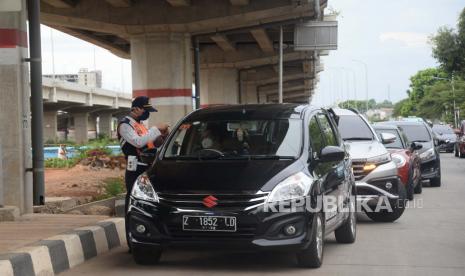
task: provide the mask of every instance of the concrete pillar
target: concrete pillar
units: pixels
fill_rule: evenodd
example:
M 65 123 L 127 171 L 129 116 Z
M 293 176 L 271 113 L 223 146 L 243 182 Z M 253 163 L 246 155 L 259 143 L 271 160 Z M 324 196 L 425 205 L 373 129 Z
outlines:
M 106 135 L 106 136 L 111 138 L 112 136 L 112 130 L 113 116 L 112 112 L 102 112 L 100 113 L 99 114 L 99 135 L 101 134 Z
M 24 0 L 21 1 L 11 1 L 0 6 L 0 119 L 2 126 L 0 133 L 0 158 L 5 161 L 0 168 L 2 177 L 0 184 L 3 191 L 0 200 L 0 205 L 11 205 L 17 207 L 21 213 L 32 213 L 32 173 L 25 170 L 32 167 L 30 115 L 28 64 L 21 60 L 28 57 L 27 44 L 26 13 L 26 5 Z
M 43 128 L 44 138 L 44 142 L 51 141 L 55 141 L 57 138 L 58 121 L 57 116 L 57 111 L 53 110 L 54 111 L 44 111 L 44 118 L 43 116 L 44 123 Z
M 75 133 L 74 131 L 75 137 L 75 141 L 78 143 L 84 143 L 88 142 L 88 131 L 89 117 L 89 113 L 85 112 L 83 113 L 77 113 L 73 114 L 74 120 L 74 125 Z
M 133 93 L 133 97 L 144 95 L 150 98 L 153 105 L 157 108 L 159 112 L 152 115 L 148 123 L 152 125 L 157 122 L 167 122 L 173 125 L 186 114 L 192 110 L 192 100 L 193 66 L 191 46 L 191 39 L 189 35 L 178 33 L 162 33 L 131 37 L 131 53 L 132 67 Z
M 201 92 L 201 106 L 203 107 L 211 105 L 232 104 L 239 104 L 239 95 L 238 76 L 237 69 L 231 68 L 213 68 L 211 69 L 202 69 L 200 74 Z
M 92 139 L 96 139 L 97 137 L 97 117 L 99 117 L 95 114 L 89 114 L 88 117 L 88 138 Z

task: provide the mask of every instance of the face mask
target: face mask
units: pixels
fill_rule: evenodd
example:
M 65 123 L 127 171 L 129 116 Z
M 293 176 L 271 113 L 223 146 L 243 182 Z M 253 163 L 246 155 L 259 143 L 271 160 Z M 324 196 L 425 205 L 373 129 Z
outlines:
M 141 121 L 144 121 L 148 119 L 150 115 L 150 112 L 146 110 L 145 110 L 143 114 L 141 116 L 140 115 L 138 119 Z
M 205 149 L 210 148 L 212 147 L 213 143 L 212 139 L 207 137 L 208 138 L 204 138 L 201 143 L 203 148 Z

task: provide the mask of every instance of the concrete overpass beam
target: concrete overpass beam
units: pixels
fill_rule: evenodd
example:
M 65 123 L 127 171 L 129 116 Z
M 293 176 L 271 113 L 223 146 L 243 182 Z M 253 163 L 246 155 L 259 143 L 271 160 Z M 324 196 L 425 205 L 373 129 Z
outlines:
M 58 120 L 57 115 L 57 111 L 55 110 L 52 110 L 48 111 L 44 111 L 44 116 L 43 118 L 44 122 L 43 129 L 44 137 L 43 141 L 55 141 L 57 138 Z
M 32 213 L 32 173 L 25 170 L 32 167 L 30 115 L 30 97 L 28 63 L 21 61 L 28 56 L 28 46 L 26 24 L 26 4 L 23 0 L 18 2 L 21 7 L 21 11 L 0 11 L 0 93 L 1 97 L 0 104 L 0 117 L 2 121 L 2 129 L 0 133 L 0 159 L 4 161 L 0 163 L 0 208 L 6 205 L 16 206 L 22 213 Z
M 259 45 L 263 52 L 264 51 L 266 53 L 272 53 L 274 52 L 273 43 L 269 37 L 265 29 L 261 28 L 262 29 L 257 29 L 251 30 L 251 33 Z
M 131 6 L 131 0 L 107 0 L 105 1 L 111 5 L 111 6 L 119 8 L 127 8 Z
M 76 4 L 77 1 L 75 0 L 42 0 L 42 2 L 46 3 L 53 7 L 58 8 L 73 8 Z
M 192 101 L 193 65 L 191 49 L 191 39 L 189 35 L 178 33 L 160 33 L 158 34 L 139 36 L 131 38 L 131 54 L 132 66 L 133 96 L 148 96 L 159 112 L 152 115 L 149 121 L 149 125 L 153 125 L 156 122 L 166 122 L 173 125 L 180 119 L 192 110 Z
M 219 35 L 212 36 L 211 38 L 223 51 L 228 52 L 235 51 L 235 47 L 233 43 L 224 35 L 223 35 L 217 34 Z
M 236 6 L 240 6 L 249 5 L 250 1 L 251 0 L 230 0 L 231 4 Z
M 85 112 L 81 113 L 75 113 L 73 114 L 74 120 L 74 136 L 75 142 L 80 143 L 84 143 L 88 142 L 88 133 L 89 117 L 89 113 Z
M 239 89 L 238 84 L 238 79 L 237 69 L 231 68 L 215 68 L 213 69 L 202 69 L 200 74 L 201 78 L 201 99 L 201 106 L 217 105 L 222 104 L 235 104 L 239 103 L 239 97 L 238 93 Z
M 175 7 L 184 7 L 189 6 L 191 1 L 189 0 L 167 0 L 167 2 L 171 5 Z

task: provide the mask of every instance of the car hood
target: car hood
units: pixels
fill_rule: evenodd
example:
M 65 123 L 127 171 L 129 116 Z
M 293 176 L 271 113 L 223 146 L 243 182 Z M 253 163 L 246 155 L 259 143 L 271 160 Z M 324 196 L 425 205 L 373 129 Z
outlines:
M 348 151 L 351 158 L 356 159 L 365 159 L 377 156 L 384 154 L 388 153 L 387 152 L 386 148 L 380 142 L 376 141 L 346 141 L 345 143 L 347 151 Z
M 177 193 L 181 192 L 186 193 L 241 193 L 256 192 L 260 190 L 264 191 L 267 189 L 262 189 L 273 178 L 282 179 L 293 173 L 292 164 L 298 162 L 295 160 L 255 160 L 249 161 L 245 160 L 235 161 L 224 160 L 218 161 L 188 161 L 158 160 L 149 171 L 150 178 L 156 192 Z M 288 166 L 292 167 L 286 170 Z
M 452 142 L 456 141 L 456 135 L 454 134 L 444 134 L 440 135 L 437 135 L 437 138 L 441 140 L 445 140 L 443 141 L 447 140 L 454 141 Z

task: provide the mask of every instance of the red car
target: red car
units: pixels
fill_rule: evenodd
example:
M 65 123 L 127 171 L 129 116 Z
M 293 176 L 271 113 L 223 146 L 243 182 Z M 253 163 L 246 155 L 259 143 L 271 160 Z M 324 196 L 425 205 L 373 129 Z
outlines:
M 422 145 L 418 143 L 413 143 L 409 144 L 405 135 L 397 126 L 386 124 L 380 124 L 374 125 L 374 129 L 379 136 L 382 133 L 391 133 L 397 137 L 396 141 L 390 144 L 386 144 L 385 146 L 390 153 L 393 160 L 397 165 L 398 169 L 398 174 L 401 181 L 405 186 L 407 191 L 407 198 L 412 201 L 414 193 L 421 193 L 422 191 L 421 173 L 420 164 L 421 164 L 420 159 L 416 151 L 422 148 Z

